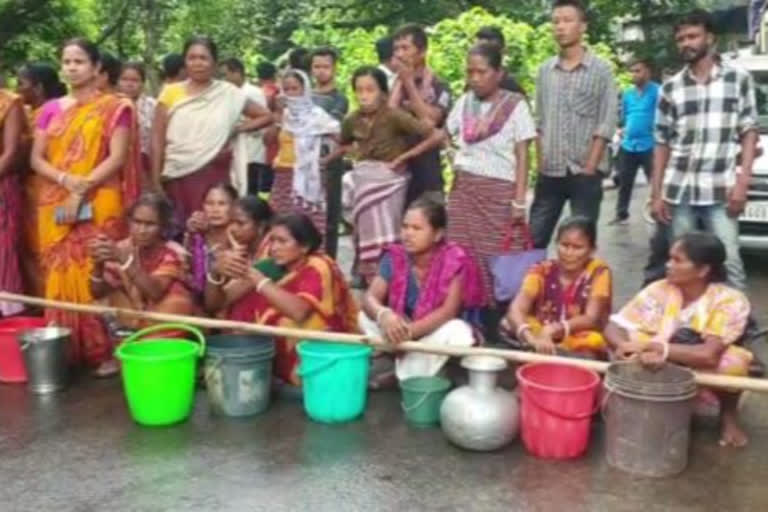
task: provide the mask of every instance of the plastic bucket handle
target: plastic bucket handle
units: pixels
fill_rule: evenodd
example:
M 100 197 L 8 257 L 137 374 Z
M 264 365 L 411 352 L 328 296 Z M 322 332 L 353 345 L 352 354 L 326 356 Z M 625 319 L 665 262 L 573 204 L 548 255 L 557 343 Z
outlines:
M 206 358 L 211 361 L 212 364 L 206 368 L 205 374 L 205 378 L 206 382 L 210 380 L 215 372 L 220 368 L 224 360 L 223 356 L 214 355 L 209 352 Z
M 308 370 L 303 370 L 300 368 L 297 373 L 303 379 L 307 377 L 321 372 L 335 365 L 339 360 L 344 359 L 340 357 L 335 357 Z
M 524 391 L 523 393 L 526 399 L 530 400 L 535 406 L 549 414 L 563 420 L 572 421 L 584 420 L 591 417 L 601 409 L 602 401 L 599 399 L 595 400 L 595 404 L 591 410 L 585 413 L 569 415 L 551 409 L 542 405 L 533 395 L 530 391 Z
M 198 357 L 202 357 L 205 352 L 205 338 L 201 331 L 193 327 L 183 324 L 167 323 L 169 324 L 160 324 L 143 329 L 133 334 L 124 340 L 122 344 L 126 344 L 135 342 L 145 335 L 160 331 L 177 330 L 183 330 L 195 335 L 200 346 Z
M 431 390 L 425 392 L 419 400 L 413 405 L 409 407 L 406 405 L 404 401 L 401 402 L 401 406 L 404 412 L 410 412 L 420 407 L 426 401 L 429 396 L 437 392 L 438 391 Z

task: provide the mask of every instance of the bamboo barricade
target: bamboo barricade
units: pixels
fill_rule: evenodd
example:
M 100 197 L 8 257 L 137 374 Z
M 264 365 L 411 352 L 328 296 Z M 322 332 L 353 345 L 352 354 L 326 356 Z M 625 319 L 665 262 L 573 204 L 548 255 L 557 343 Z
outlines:
M 390 352 L 396 351 L 417 352 L 459 357 L 468 356 L 494 356 L 516 363 L 547 362 L 565 364 L 599 372 L 604 374 L 610 364 L 606 362 L 560 357 L 507 349 L 478 347 L 450 347 L 410 341 L 402 343 L 396 347 L 378 339 L 359 334 L 328 332 L 268 326 L 235 321 L 131 310 L 92 304 L 90 305 L 48 300 L 40 298 L 4 292 L 0 292 L 0 301 L 15 302 L 40 307 L 100 315 L 122 315 L 160 323 L 183 323 L 203 328 L 227 330 L 233 330 L 267 336 L 278 336 L 349 344 L 368 345 L 378 350 Z M 768 392 L 768 379 L 729 376 L 702 372 L 694 372 L 697 384 L 711 388 L 761 392 Z

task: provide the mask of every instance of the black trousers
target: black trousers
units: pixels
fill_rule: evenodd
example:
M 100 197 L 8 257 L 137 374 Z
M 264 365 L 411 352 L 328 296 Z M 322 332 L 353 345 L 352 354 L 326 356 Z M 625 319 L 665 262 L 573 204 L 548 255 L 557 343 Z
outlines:
M 270 193 L 274 179 L 274 171 L 271 166 L 259 163 L 248 163 L 248 195 L 257 195 L 260 193 Z
M 619 168 L 619 189 L 617 202 L 616 217 L 620 219 L 625 219 L 629 218 L 629 209 L 634 185 L 639 167 L 642 167 L 649 184 L 652 172 L 653 156 L 653 150 L 645 152 L 630 152 L 622 149 L 619 154 L 618 160 Z
M 535 195 L 530 214 L 530 226 L 535 248 L 547 248 L 566 202 L 570 202 L 571 213 L 575 216 L 583 216 L 597 222 L 600 212 L 600 206 L 603 195 L 602 182 L 603 176 L 600 172 L 593 175 L 575 174 L 570 173 L 564 177 L 552 177 L 539 175 L 535 190 Z

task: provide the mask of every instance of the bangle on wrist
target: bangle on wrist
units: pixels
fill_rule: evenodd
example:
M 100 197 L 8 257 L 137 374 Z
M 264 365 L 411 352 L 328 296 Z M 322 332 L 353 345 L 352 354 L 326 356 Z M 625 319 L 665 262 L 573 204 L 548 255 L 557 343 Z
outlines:
M 57 181 L 59 185 L 64 186 L 64 183 L 66 179 L 66 173 L 64 172 L 60 172 L 57 178 Z
M 571 332 L 570 326 L 567 320 L 563 320 L 560 322 L 562 329 L 563 327 L 563 337 L 562 339 L 564 340 L 570 336 L 570 332 Z
M 219 279 L 215 279 L 211 273 L 207 271 L 206 276 L 206 280 L 211 284 L 216 285 L 214 286 L 219 286 L 223 285 L 225 281 L 225 277 L 220 277 Z
M 134 262 L 134 258 L 133 254 L 131 254 L 125 263 L 121 264 L 120 266 L 120 270 L 124 272 L 128 270 Z
M 527 201 L 523 200 L 521 201 L 513 200 L 512 203 L 513 208 L 520 209 L 526 209 L 527 207 Z
M 94 274 L 91 274 L 90 279 L 93 283 L 103 283 L 104 281 L 103 277 L 98 276 Z
M 530 331 L 531 329 L 530 325 L 527 323 L 523 323 L 525 324 L 520 325 L 517 330 L 516 333 L 516 339 L 519 341 L 524 341 L 522 337 L 523 335 L 526 331 Z
M 384 313 L 390 312 L 391 310 L 387 307 L 381 306 L 383 307 L 380 307 L 376 314 L 376 324 L 380 324 Z
M 271 278 L 265 277 L 257 284 L 256 289 L 257 293 L 261 293 L 264 286 L 268 285 L 267 284 L 272 282 Z

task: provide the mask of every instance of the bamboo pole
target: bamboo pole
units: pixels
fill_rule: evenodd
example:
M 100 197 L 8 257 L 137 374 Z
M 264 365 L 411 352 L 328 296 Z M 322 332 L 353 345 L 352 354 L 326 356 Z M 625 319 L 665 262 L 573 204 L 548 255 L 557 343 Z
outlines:
M 0 301 L 15 302 L 40 307 L 100 315 L 109 314 L 126 316 L 154 322 L 181 323 L 204 328 L 241 331 L 261 335 L 326 341 L 344 344 L 367 345 L 382 351 L 392 352 L 397 351 L 426 353 L 456 357 L 473 356 L 489 356 L 498 357 L 514 363 L 527 363 L 546 362 L 564 364 L 603 373 L 607 370 L 609 363 L 605 362 L 546 355 L 515 350 L 484 347 L 453 347 L 415 342 L 405 342 L 395 347 L 379 339 L 359 334 L 341 333 L 268 326 L 243 322 L 171 314 L 147 312 L 92 304 L 78 304 L 44 299 L 36 297 L 0 292 Z M 697 383 L 703 386 L 720 389 L 733 389 L 747 391 L 768 392 L 768 379 L 761 379 L 723 375 L 701 372 L 694 372 Z

